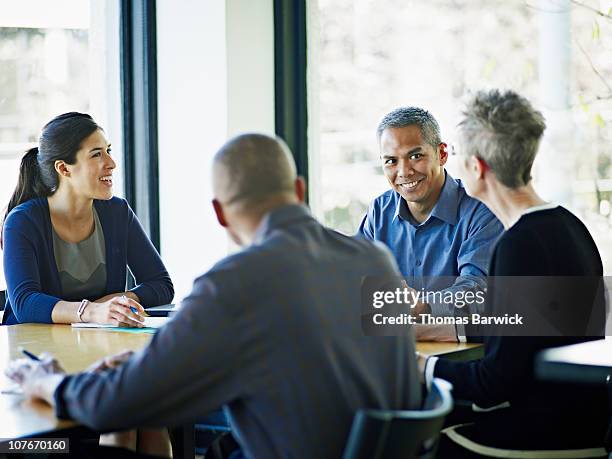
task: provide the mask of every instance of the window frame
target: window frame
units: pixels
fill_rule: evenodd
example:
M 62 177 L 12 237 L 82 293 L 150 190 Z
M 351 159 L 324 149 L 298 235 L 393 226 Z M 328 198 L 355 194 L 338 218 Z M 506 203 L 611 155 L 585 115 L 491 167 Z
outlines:
M 156 6 L 156 0 L 121 0 L 120 9 L 121 87 L 122 95 L 125 194 L 128 202 L 135 212 L 156 249 L 160 252 L 159 185 L 158 135 L 157 86 Z
M 275 118 L 276 134 L 284 139 L 293 153 L 298 173 L 309 183 L 308 138 L 307 74 L 307 9 L 306 0 L 274 0 L 274 48 L 275 60 Z M 308 202 L 309 195 L 307 186 L 306 202 Z

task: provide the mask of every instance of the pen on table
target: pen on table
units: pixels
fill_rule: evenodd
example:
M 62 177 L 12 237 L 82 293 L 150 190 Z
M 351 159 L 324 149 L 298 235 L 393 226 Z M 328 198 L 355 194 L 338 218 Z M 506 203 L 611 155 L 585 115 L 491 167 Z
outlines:
M 40 361 L 40 359 L 34 354 L 28 351 L 24 348 L 23 347 L 19 347 L 19 350 L 25 355 L 31 359 L 36 361 Z
M 10 395 L 23 395 L 23 391 L 22 390 L 19 386 L 15 385 L 14 387 L 8 388 L 4 388 L 0 390 L 0 393 Z M 31 359 L 36 361 L 40 361 L 40 359 L 34 354 L 28 351 L 24 348 L 20 346 L 18 350 Z
M 131 306 L 130 305 L 130 309 L 132 313 L 137 314 L 138 314 L 139 311 L 135 307 Z M 150 315 L 145 311 L 144 310 L 142 314 L 144 317 L 148 317 Z M 122 297 L 123 299 L 127 299 L 127 298 L 124 294 Z
M 139 312 L 135 307 L 131 306 L 130 305 L 130 309 L 133 313 L 137 314 Z M 149 314 L 145 311 L 144 311 L 140 314 L 145 317 L 149 317 Z

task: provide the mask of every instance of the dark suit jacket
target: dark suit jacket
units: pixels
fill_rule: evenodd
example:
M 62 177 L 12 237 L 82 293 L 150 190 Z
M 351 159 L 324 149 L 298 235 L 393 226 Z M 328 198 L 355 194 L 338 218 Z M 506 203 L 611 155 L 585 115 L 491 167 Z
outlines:
M 191 294 L 182 301 L 177 313 L 154 337 L 149 346 L 118 368 L 101 374 L 83 374 L 68 376 L 56 391 L 57 416 L 71 418 L 100 430 L 115 430 L 142 425 L 159 426 L 183 424 L 224 404 L 227 409 L 234 434 L 248 458 L 336 458 L 341 456 L 355 411 L 361 408 L 412 409 L 421 406 L 413 332 L 397 337 L 366 337 L 361 326 L 361 283 L 365 275 L 399 276 L 391 255 L 382 244 L 352 239 L 320 225 L 303 206 L 291 205 L 279 208 L 269 213 L 259 227 L 256 241 L 248 248 L 224 259 L 195 281 Z

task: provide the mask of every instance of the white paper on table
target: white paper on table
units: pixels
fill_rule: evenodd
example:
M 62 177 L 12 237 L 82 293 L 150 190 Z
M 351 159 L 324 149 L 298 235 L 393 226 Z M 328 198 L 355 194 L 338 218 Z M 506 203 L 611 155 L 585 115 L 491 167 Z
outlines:
M 144 326 L 147 328 L 159 328 L 166 324 L 169 318 L 165 317 L 144 317 Z M 84 323 L 78 322 L 70 324 L 74 328 L 119 328 L 115 325 L 95 323 Z
M 15 384 L 13 386 L 5 387 L 7 388 L 2 388 L 0 391 L 1 394 L 6 395 L 24 395 L 24 393 L 22 389 L 19 385 Z

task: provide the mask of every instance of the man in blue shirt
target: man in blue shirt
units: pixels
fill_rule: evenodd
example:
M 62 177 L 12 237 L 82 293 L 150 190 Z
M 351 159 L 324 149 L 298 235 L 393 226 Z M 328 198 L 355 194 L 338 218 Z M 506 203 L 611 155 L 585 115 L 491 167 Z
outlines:
M 441 141 L 439 125 L 428 111 L 415 107 L 401 107 L 383 117 L 377 129 L 383 169 L 391 188 L 373 201 L 359 228 L 359 233 L 368 239 L 381 241 L 390 248 L 408 285 L 416 290 L 439 291 L 457 296 L 458 292 L 483 290 L 492 248 L 503 230 L 501 224 L 485 205 L 467 195 L 462 184 L 447 173 L 444 167 L 448 158 L 447 144 Z M 437 295 L 427 302 L 419 302 L 414 313 L 431 313 L 435 315 L 454 315 L 461 305 L 441 300 L 442 295 Z M 482 305 L 475 302 L 464 311 L 479 310 Z

